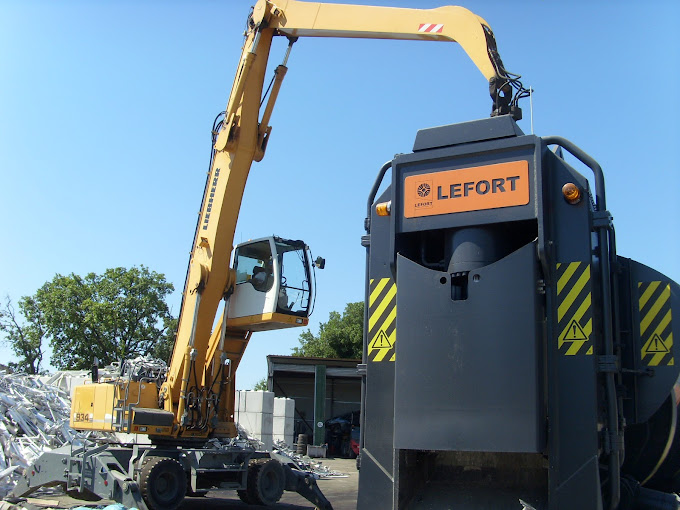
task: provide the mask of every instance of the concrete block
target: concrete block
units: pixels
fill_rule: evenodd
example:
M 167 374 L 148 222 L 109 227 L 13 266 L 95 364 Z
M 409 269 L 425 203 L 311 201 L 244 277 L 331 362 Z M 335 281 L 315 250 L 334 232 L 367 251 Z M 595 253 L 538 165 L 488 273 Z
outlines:
M 266 413 L 246 412 L 248 411 L 238 413 L 238 422 L 247 432 L 256 437 L 263 434 L 270 435 L 273 433 L 273 415 L 270 413 Z
M 273 416 L 273 433 L 280 435 L 292 435 L 294 430 L 294 420 L 279 416 Z
M 285 417 L 281 416 L 273 415 L 273 430 L 275 434 L 278 433 L 283 433 L 283 431 L 285 427 Z
M 267 435 L 263 435 L 258 438 L 260 441 L 264 443 L 264 450 L 270 451 L 272 450 L 273 442 L 273 437 L 272 433 Z
M 277 397 L 274 399 L 274 403 L 273 414 L 276 416 L 281 416 L 285 415 L 285 401 L 286 399 L 282 397 Z
M 279 416 L 294 417 L 295 403 L 294 399 L 286 398 L 279 397 L 274 399 L 274 415 Z
M 245 391 L 246 399 L 245 409 L 247 412 L 268 413 L 273 413 L 274 399 L 274 393 L 265 391 Z
M 286 405 L 285 416 L 288 418 L 294 419 L 295 415 L 295 400 L 293 399 L 286 399 Z
M 255 417 L 245 412 L 240 412 L 238 418 L 238 423 L 248 434 L 252 435 L 256 432 L 260 431 L 259 425 L 255 423 Z M 257 428 L 259 430 L 254 430 Z
M 235 409 L 239 412 L 246 412 L 246 391 L 242 390 L 237 390 L 235 396 Z
M 261 429 L 261 433 L 267 435 L 273 435 L 273 414 L 269 413 L 261 413 L 261 422 L 262 424 Z
M 254 422 L 255 417 L 245 412 L 241 412 L 236 415 L 235 419 L 237 424 L 241 426 L 247 432 L 250 434 L 253 434 L 253 429 L 257 426 Z

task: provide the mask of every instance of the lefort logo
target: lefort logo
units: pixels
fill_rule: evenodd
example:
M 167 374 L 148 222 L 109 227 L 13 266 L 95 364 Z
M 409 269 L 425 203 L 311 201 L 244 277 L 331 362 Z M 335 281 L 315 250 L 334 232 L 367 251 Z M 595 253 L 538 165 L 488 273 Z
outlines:
M 529 163 L 525 160 L 473 167 L 469 167 L 409 176 L 404 179 L 404 216 L 408 218 L 518 206 L 529 204 L 530 198 Z
M 431 189 L 430 184 L 427 183 L 423 183 L 418 186 L 417 191 L 417 192 L 420 197 L 425 197 L 429 195 L 431 191 Z
M 415 201 L 412 206 L 417 209 L 429 209 L 433 206 L 432 195 L 433 182 L 431 179 L 423 180 L 422 177 L 415 183 Z

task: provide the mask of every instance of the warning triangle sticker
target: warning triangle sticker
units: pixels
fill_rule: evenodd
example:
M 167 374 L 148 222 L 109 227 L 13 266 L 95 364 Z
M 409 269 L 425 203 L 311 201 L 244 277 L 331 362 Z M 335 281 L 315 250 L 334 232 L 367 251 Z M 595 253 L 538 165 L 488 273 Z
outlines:
M 646 350 L 647 353 L 666 353 L 670 352 L 668 348 L 662 339 L 658 334 L 655 334 L 648 346 Z
M 583 341 L 588 340 L 588 337 L 583 330 L 576 320 L 572 320 L 568 327 L 562 341 Z
M 385 348 L 391 348 L 392 344 L 384 331 L 380 330 L 378 337 L 374 341 L 372 347 L 376 349 Z

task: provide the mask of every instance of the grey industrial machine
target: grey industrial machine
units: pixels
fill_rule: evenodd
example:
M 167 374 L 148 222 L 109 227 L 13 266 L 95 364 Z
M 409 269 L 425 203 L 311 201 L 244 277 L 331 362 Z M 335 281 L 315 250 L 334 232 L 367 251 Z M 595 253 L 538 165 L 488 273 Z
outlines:
M 674 492 L 680 490 L 680 443 L 677 439 L 677 405 L 674 389 L 680 369 L 680 353 L 672 331 L 680 319 L 680 287 L 666 276 L 635 261 L 617 255 L 612 217 L 607 210 L 603 173 L 597 162 L 565 138 L 525 135 L 508 115 L 418 131 L 412 153 L 398 155 L 382 168 L 369 197 L 364 245 L 367 249 L 366 314 L 364 342 L 361 458 L 358 509 L 446 508 L 472 510 L 533 508 L 539 510 L 678 509 Z M 564 150 L 583 163 L 595 186 L 564 160 Z M 391 185 L 376 197 L 387 170 L 391 170 Z

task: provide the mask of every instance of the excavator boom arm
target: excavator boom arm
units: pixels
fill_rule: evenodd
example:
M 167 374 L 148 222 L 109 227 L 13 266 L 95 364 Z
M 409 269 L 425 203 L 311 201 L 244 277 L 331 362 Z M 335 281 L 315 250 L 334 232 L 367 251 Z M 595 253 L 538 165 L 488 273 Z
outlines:
M 331 37 L 456 42 L 460 44 L 488 81 L 497 75 L 497 70 L 488 53 L 486 30 L 490 31 L 488 23 L 465 8 L 457 6 L 447 6 L 434 9 L 419 9 L 347 5 L 289 1 L 276 3 L 282 15 L 273 17 L 268 26 L 281 34 L 291 37 Z M 262 0 L 254 9 L 266 8 L 267 1 Z
M 166 382 L 160 394 L 165 410 L 174 412 L 179 426 L 177 434 L 202 435 L 210 432 L 205 430 L 188 433 L 183 424 L 186 414 L 187 388 L 198 381 L 205 388 L 215 388 L 217 374 L 228 359 L 231 364 L 229 373 L 234 374 L 250 336 L 249 332 L 235 331 L 222 323 L 226 316 L 212 329 L 220 300 L 229 295 L 235 279 L 229 267 L 235 230 L 246 181 L 252 162 L 262 160 L 271 130 L 269 121 L 286 69 L 286 60 L 276 68 L 274 81 L 265 107 L 261 110 L 263 85 L 272 41 L 275 36 L 286 36 L 291 45 L 300 37 L 334 37 L 458 42 L 487 79 L 494 104 L 492 115 L 511 113 L 510 90 L 519 88 L 517 79 L 506 72 L 497 51 L 493 33 L 484 19 L 461 7 L 444 7 L 427 10 L 317 3 L 292 0 L 259 0 L 248 19 L 248 28 L 240 60 L 223 120 L 216 136 L 212 161 L 193 244 L 183 299 L 176 342 Z M 219 423 L 228 423 L 233 412 L 234 381 L 232 376 L 227 382 L 216 382 L 228 386 L 219 405 Z M 210 426 L 215 434 L 233 434 L 233 423 L 231 427 Z

